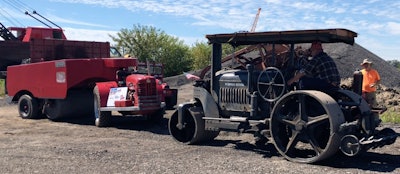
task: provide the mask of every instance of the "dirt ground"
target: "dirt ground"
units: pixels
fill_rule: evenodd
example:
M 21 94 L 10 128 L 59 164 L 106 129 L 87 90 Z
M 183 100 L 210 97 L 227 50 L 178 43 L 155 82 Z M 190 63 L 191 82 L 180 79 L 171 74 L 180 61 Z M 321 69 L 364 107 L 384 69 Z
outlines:
M 113 127 L 105 128 L 98 128 L 93 125 L 93 118 L 84 116 L 59 122 L 53 122 L 46 119 L 29 120 L 19 118 L 16 105 L 6 105 L 4 99 L 0 99 L 0 173 L 203 173 L 308 173 L 400 173 L 400 139 L 393 145 L 371 150 L 357 157 L 352 158 L 341 155 L 337 155 L 326 161 L 316 164 L 300 164 L 287 161 L 277 153 L 272 145 L 261 149 L 254 146 L 252 135 L 222 132 L 215 141 L 202 145 L 182 145 L 173 140 L 168 132 L 167 120 L 173 111 L 167 111 L 164 122 L 157 124 L 152 124 L 142 119 L 118 117 L 113 118 Z M 192 96 L 190 84 L 179 86 L 179 102 L 190 100 Z M 400 133 L 400 125 L 383 125 L 391 127 Z

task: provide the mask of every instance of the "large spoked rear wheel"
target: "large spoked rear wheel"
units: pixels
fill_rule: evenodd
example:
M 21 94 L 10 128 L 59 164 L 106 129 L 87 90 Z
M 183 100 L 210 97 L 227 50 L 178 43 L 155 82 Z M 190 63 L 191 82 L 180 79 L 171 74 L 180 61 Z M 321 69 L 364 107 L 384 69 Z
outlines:
M 271 118 L 271 135 L 275 146 L 281 155 L 291 161 L 302 163 L 313 163 L 327 158 L 336 153 L 339 148 L 341 136 L 338 133 L 339 126 L 344 122 L 344 116 L 339 106 L 333 98 L 326 94 L 318 91 L 305 91 L 301 90 L 292 92 L 285 95 L 279 100 L 277 102 L 273 110 Z
M 173 137 L 176 141 L 186 144 L 196 144 L 207 141 L 212 140 L 219 135 L 219 131 L 211 131 L 205 130 L 205 122 L 202 118 L 203 116 L 203 112 L 201 107 L 191 107 L 183 111 L 184 118 L 183 119 L 183 128 L 181 129 L 178 128 L 178 111 L 176 110 L 172 115 L 168 123 L 169 132 Z
M 25 94 L 20 97 L 18 101 L 18 107 L 19 115 L 24 119 L 33 119 L 38 118 L 41 116 L 39 106 L 37 99 L 32 97 L 29 95 Z
M 94 100 L 94 107 L 95 125 L 98 127 L 107 127 L 111 125 L 111 111 L 100 111 L 100 105 L 101 107 L 100 100 L 99 91 L 97 86 L 95 86 L 94 90 L 93 88 Z

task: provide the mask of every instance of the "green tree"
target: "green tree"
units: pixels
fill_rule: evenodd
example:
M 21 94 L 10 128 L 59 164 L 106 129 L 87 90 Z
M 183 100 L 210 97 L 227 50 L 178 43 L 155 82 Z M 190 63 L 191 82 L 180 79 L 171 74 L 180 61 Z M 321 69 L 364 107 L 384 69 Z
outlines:
M 389 64 L 395 67 L 400 70 L 400 61 L 396 60 L 390 60 L 386 62 L 390 63 Z
M 204 42 L 196 42 L 190 49 L 192 60 L 193 58 L 192 69 L 197 70 L 201 69 L 209 65 L 211 60 L 210 58 L 211 56 L 211 46 Z
M 151 26 L 134 25 L 132 29 L 121 29 L 117 34 L 117 36 L 110 36 L 116 44 L 117 50 L 124 50 L 124 54 L 129 54 L 143 62 L 147 60 L 158 62 L 164 64 L 164 72 L 165 76 L 171 76 L 179 74 L 184 71 L 188 71 L 191 67 L 191 59 L 189 59 L 189 47 L 184 44 L 184 42 L 176 37 L 171 36 L 162 31 Z
M 190 50 L 193 61 L 192 67 L 194 70 L 198 70 L 210 65 L 211 61 L 211 55 L 212 49 L 211 45 L 208 44 L 204 42 L 196 42 L 191 48 Z M 228 44 L 222 44 L 222 58 L 227 57 L 225 56 L 232 55 L 232 54 L 234 51 L 238 51 L 240 49 L 245 47 L 243 46 L 235 48 Z

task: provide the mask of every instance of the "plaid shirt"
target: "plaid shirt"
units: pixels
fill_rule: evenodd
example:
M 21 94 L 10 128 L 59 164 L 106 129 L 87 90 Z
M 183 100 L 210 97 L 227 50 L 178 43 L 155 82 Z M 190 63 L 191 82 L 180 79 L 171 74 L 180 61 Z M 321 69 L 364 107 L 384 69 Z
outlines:
M 303 70 L 307 76 L 308 76 L 325 80 L 329 83 L 333 83 L 339 85 L 340 83 L 340 76 L 334 60 L 324 52 L 321 52 L 321 53 L 312 58 L 305 66 Z

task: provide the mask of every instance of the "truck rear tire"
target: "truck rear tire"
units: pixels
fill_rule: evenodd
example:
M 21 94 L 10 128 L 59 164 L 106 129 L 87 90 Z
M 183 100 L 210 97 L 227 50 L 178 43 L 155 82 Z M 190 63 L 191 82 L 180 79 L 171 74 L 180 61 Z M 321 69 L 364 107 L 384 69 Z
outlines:
M 20 97 L 18 101 L 18 107 L 19 115 L 24 119 L 33 119 L 38 118 L 41 116 L 39 106 L 37 99 L 32 97 L 32 96 L 25 94 Z
M 92 116 L 93 110 L 92 111 L 93 105 L 93 95 L 91 90 L 69 90 L 66 99 L 50 99 L 46 100 L 44 107 L 44 113 L 47 117 L 49 119 L 53 121 L 57 121 L 68 118 L 77 117 L 82 117 Z
M 100 111 L 101 106 L 100 99 L 99 90 L 97 86 L 95 86 L 94 90 L 93 88 L 94 102 L 94 110 L 95 122 L 95 126 L 100 127 L 107 127 L 111 125 L 111 111 Z

